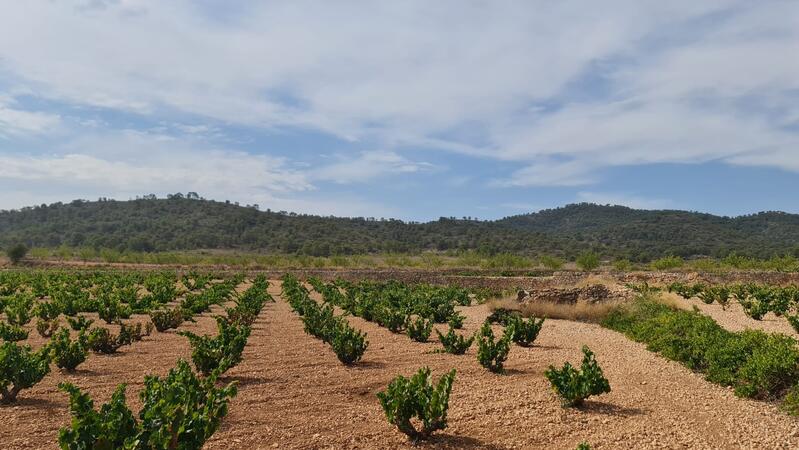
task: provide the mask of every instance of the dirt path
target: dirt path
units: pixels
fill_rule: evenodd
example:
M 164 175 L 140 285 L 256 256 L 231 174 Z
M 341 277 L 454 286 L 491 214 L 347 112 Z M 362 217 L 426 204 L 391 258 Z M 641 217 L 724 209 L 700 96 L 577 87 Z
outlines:
M 341 365 L 328 345 L 304 333 L 301 321 L 279 296 L 278 282 L 270 288 L 278 303 L 266 305 L 253 330 L 242 363 L 228 372 L 228 379 L 239 381 L 240 390 L 222 427 L 205 447 L 211 449 L 363 449 L 408 448 L 403 436 L 386 422 L 375 395 L 397 374 L 409 375 L 428 364 L 436 377 L 453 367 L 458 369 L 451 400 L 448 428 L 425 448 L 548 449 L 572 449 L 584 439 L 597 449 L 642 448 L 799 448 L 799 420 L 783 414 L 773 405 L 736 398 L 731 391 L 709 383 L 678 364 L 660 358 L 617 333 L 593 325 L 553 320 L 546 322 L 535 348 L 512 348 L 505 375 L 493 375 L 477 364 L 474 347 L 464 356 L 429 353 L 439 347 L 438 343 L 419 344 L 358 318 L 349 318 L 353 325 L 367 332 L 370 345 L 362 362 L 353 368 Z M 59 381 L 70 380 L 90 392 L 98 404 L 108 400 L 117 383 L 129 382 L 128 397 L 135 411 L 139 409 L 137 394 L 147 373 L 165 374 L 178 358 L 190 356 L 186 339 L 171 333 L 159 333 L 113 357 L 92 355 L 75 375 L 65 375 L 56 370 L 34 388 L 23 392 L 18 406 L 0 408 L 0 449 L 56 448 L 57 429 L 69 422 L 67 396 L 56 389 Z M 582 344 L 592 347 L 614 391 L 589 402 L 583 410 L 562 409 L 542 373 L 551 364 L 579 361 Z M 489 311 L 483 306 L 465 307 L 467 333 L 475 331 Z M 206 316 L 185 327 L 199 333 L 214 333 L 214 320 Z

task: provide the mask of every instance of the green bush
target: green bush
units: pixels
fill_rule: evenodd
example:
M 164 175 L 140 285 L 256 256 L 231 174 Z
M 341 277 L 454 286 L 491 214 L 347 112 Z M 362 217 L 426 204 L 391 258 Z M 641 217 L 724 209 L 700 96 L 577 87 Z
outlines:
M 447 425 L 447 415 L 450 395 L 456 372 L 455 368 L 441 377 L 434 387 L 432 383 L 430 369 L 425 367 L 421 369 L 409 379 L 399 375 L 389 384 L 388 389 L 377 394 L 381 405 L 388 421 L 393 424 L 413 442 L 428 438 L 434 431 L 446 429 Z M 411 421 L 415 417 L 421 424 L 421 429 L 417 430 Z
M 440 331 L 436 330 L 439 340 L 447 353 L 458 355 L 464 354 L 472 344 L 475 338 L 474 336 L 467 338 L 456 333 L 453 327 L 450 327 L 447 334 L 443 335 Z
M 61 313 L 61 309 L 58 304 L 52 301 L 47 302 L 41 302 L 37 304 L 34 308 L 34 315 L 38 318 L 47 321 L 51 321 L 57 319 Z
M 57 367 L 70 371 L 74 371 L 76 367 L 82 363 L 87 359 L 88 351 L 88 341 L 85 334 L 81 333 L 76 340 L 71 341 L 69 329 L 63 328 L 52 336 L 49 346 L 52 353 L 52 357 Z
M 675 269 L 684 266 L 684 261 L 681 257 L 675 256 L 667 256 L 654 261 L 649 265 L 655 270 L 663 271 Z
M 44 338 L 48 338 L 52 336 L 58 329 L 60 323 L 58 319 L 49 320 L 41 319 L 37 319 L 36 324 L 36 329 L 39 335 Z
M 116 324 L 121 322 L 121 319 L 126 319 L 130 318 L 132 311 L 129 306 L 121 303 L 118 298 L 111 295 L 104 295 L 98 303 L 98 312 L 99 318 L 110 324 Z
M 512 310 L 504 308 L 496 308 L 487 318 L 486 320 L 491 323 L 497 323 L 506 326 L 512 317 L 521 317 L 521 313 L 516 310 Z
M 160 333 L 170 329 L 174 329 L 181 325 L 184 321 L 184 314 L 182 309 L 178 308 L 171 309 L 154 310 L 149 313 L 151 320 L 155 327 Z
M 359 331 L 345 323 L 337 328 L 330 343 L 331 346 L 340 361 L 345 364 L 353 364 L 360 360 L 369 344 L 366 338 L 366 334 Z
M 595 360 L 594 355 L 586 345 L 582 349 L 584 355 L 580 371 L 576 369 L 568 362 L 560 369 L 550 366 L 545 375 L 552 385 L 553 389 L 560 398 L 563 407 L 580 406 L 585 399 L 591 396 L 610 392 L 610 386 L 601 369 Z
M 10 325 L 4 322 L 0 322 L 0 339 L 10 342 L 15 342 L 24 340 L 28 338 L 29 332 L 20 326 L 16 325 Z
M 541 264 L 546 268 L 552 270 L 560 270 L 564 266 L 565 262 L 561 259 L 557 257 L 546 255 L 544 255 L 539 258 Z
M 419 316 L 414 321 L 409 316 L 406 325 L 406 332 L 411 339 L 418 342 L 427 342 L 432 332 L 433 326 L 433 321 L 424 319 L 423 317 Z
M 745 397 L 774 400 L 783 397 L 799 380 L 799 349 L 794 339 L 780 334 L 770 334 L 755 330 L 731 332 L 718 325 L 713 319 L 696 312 L 677 310 L 649 300 L 639 300 L 632 305 L 612 311 L 603 322 L 603 326 L 622 332 L 637 341 L 646 343 L 649 349 L 684 364 L 693 370 L 703 373 L 709 381 L 734 388 L 737 395 Z
M 59 431 L 59 444 L 62 449 L 180 449 L 185 450 L 201 448 L 219 427 L 221 419 L 228 414 L 229 401 L 238 393 L 234 382 L 222 388 L 216 386 L 216 377 L 201 379 L 196 376 L 185 361 L 180 360 L 164 379 L 152 375 L 145 377 L 145 389 L 139 394 L 143 405 L 137 420 L 126 404 L 124 384 L 118 386 L 109 403 L 102 405 L 99 411 L 95 410 L 93 402 L 89 396 L 70 383 L 63 383 L 58 386 L 70 395 L 71 424 Z
M 403 312 L 393 307 L 385 306 L 379 313 L 375 320 L 382 326 L 385 327 L 394 333 L 398 333 L 402 332 L 407 321 L 407 315 Z
M 455 329 L 462 329 L 464 323 L 465 317 L 462 313 L 456 312 L 450 316 L 447 322 L 449 326 Z
M 10 299 L 6 304 L 4 310 L 8 324 L 22 326 L 30 322 L 35 300 L 34 296 L 27 294 L 18 294 L 10 298 Z
M 490 371 L 496 373 L 501 373 L 504 371 L 503 366 L 510 350 L 510 346 L 511 334 L 506 332 L 501 339 L 496 340 L 490 323 L 486 320 L 477 335 L 478 352 L 477 357 L 479 363 Z
M 5 342 L 0 347 L 0 402 L 8 404 L 15 402 L 19 392 L 23 389 L 29 388 L 41 381 L 50 370 L 50 356 L 49 349 L 45 347 L 36 352 L 32 351 L 30 346 L 20 346 L 13 342 Z
M 94 323 L 94 319 L 89 319 L 84 316 L 79 316 L 75 317 L 65 317 L 70 327 L 75 331 L 81 331 L 88 330 L 90 326 Z
M 230 324 L 222 317 L 216 317 L 218 332 L 217 336 L 213 337 L 207 335 L 199 336 L 193 333 L 184 331 L 177 334 L 187 337 L 192 348 L 192 360 L 197 370 L 207 376 L 216 371 L 220 374 L 237 365 L 241 360 L 243 351 L 251 331 L 250 327 L 244 325 Z
M 589 252 L 581 253 L 576 260 L 576 263 L 578 267 L 585 271 L 591 271 L 599 267 L 600 263 L 600 258 L 598 254 L 594 252 Z
M 10 247 L 6 250 L 6 254 L 12 264 L 16 265 L 27 255 L 28 251 L 28 247 L 25 245 L 20 243 Z
M 533 317 L 529 318 L 526 322 L 523 318 L 513 315 L 507 323 L 507 327 L 511 336 L 512 341 L 523 347 L 528 347 L 532 345 L 536 339 L 544 323 L 544 319 L 537 319 Z
M 124 345 L 129 345 L 133 342 L 124 335 L 113 335 L 108 329 L 101 327 L 91 329 L 88 333 L 88 344 L 90 349 L 96 353 L 111 354 L 116 353 L 116 351 Z

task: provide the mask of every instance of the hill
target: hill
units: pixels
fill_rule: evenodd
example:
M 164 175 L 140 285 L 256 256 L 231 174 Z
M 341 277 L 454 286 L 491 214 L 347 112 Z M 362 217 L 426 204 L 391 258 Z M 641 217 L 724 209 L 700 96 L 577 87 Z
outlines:
M 184 250 L 218 248 L 318 255 L 390 252 L 416 252 L 426 250 L 475 250 L 487 253 L 507 252 L 532 255 L 551 254 L 569 258 L 585 250 L 594 250 L 606 257 L 624 257 L 638 261 L 646 261 L 665 255 L 722 257 L 732 253 L 763 258 L 787 253 L 799 254 L 799 215 L 771 212 L 733 218 L 693 212 L 637 210 L 625 207 L 578 204 L 490 221 L 444 218 L 426 223 L 420 223 L 364 218 L 338 218 L 259 210 L 253 207 L 174 195 L 167 199 L 147 198 L 127 201 L 101 200 L 51 204 L 0 212 L 0 247 L 21 241 L 35 247 L 82 246 L 140 251 Z

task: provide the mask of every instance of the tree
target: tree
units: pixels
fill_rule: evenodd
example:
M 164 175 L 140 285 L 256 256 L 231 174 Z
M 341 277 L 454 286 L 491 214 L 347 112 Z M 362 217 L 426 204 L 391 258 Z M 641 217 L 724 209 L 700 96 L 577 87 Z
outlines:
M 595 269 L 600 266 L 600 262 L 599 255 L 594 252 L 589 251 L 582 254 L 577 258 L 576 263 L 580 268 L 586 271 L 590 271 Z
M 12 264 L 17 264 L 27 255 L 28 249 L 25 245 L 20 243 L 13 246 L 7 249 L 6 253 L 8 257 Z

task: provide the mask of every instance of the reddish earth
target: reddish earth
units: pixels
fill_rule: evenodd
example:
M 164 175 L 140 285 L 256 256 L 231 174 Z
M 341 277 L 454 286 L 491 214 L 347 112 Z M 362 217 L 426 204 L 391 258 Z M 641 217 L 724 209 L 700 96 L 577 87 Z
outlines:
M 799 420 L 781 413 L 775 405 L 735 397 L 730 390 L 709 383 L 680 365 L 657 356 L 619 334 L 590 324 L 553 320 L 547 321 L 534 348 L 512 348 L 505 375 L 493 375 L 477 364 L 474 346 L 465 356 L 431 353 L 441 346 L 436 342 L 421 344 L 355 317 L 348 320 L 369 335 L 370 346 L 361 362 L 352 368 L 341 365 L 327 345 L 304 333 L 302 323 L 281 298 L 278 284 L 270 288 L 278 303 L 268 304 L 255 324 L 242 363 L 228 372 L 228 380 L 238 380 L 240 389 L 221 428 L 205 447 L 211 449 L 365 449 L 410 448 L 403 436 L 386 422 L 375 395 L 397 374 L 410 375 L 422 366 L 430 366 L 436 377 L 453 367 L 458 370 L 450 405 L 449 428 L 421 448 L 550 449 L 572 449 L 583 440 L 597 449 L 645 448 L 799 448 Z M 148 373 L 165 374 L 178 358 L 189 358 L 187 339 L 171 333 L 157 333 L 113 356 L 91 355 L 76 374 L 67 375 L 55 369 L 42 383 L 21 393 L 18 405 L 0 408 L 0 449 L 56 448 L 58 429 L 69 423 L 67 396 L 57 389 L 58 382 L 68 380 L 89 391 L 98 403 L 107 401 L 118 382 L 129 383 L 129 401 L 136 411 L 143 378 Z M 550 364 L 560 365 L 566 361 L 579 362 L 583 343 L 592 347 L 614 391 L 588 401 L 583 409 L 563 409 L 542 374 Z M 488 312 L 485 306 L 464 307 L 466 333 L 475 331 Z M 181 328 L 200 333 L 213 333 L 216 326 L 209 315 Z M 33 332 L 30 341 L 37 345 L 44 341 Z

